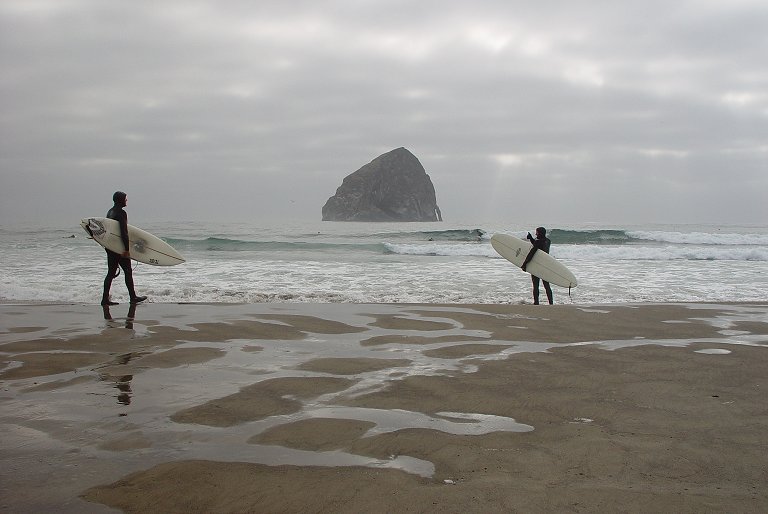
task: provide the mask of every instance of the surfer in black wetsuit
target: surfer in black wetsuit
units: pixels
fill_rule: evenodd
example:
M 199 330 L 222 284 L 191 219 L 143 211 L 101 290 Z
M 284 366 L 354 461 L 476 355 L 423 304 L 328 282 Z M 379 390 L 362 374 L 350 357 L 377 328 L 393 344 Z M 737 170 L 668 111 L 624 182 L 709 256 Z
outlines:
M 130 259 L 130 252 L 127 221 L 127 214 L 123 209 L 127 204 L 127 194 L 121 191 L 116 191 L 113 196 L 114 205 L 107 213 L 106 217 L 115 220 L 119 222 L 121 238 L 125 249 L 122 254 L 116 253 L 106 249 L 108 264 L 108 271 L 104 281 L 104 286 L 101 304 L 103 306 L 117 305 L 119 303 L 111 301 L 109 295 L 111 286 L 113 279 L 119 275 L 118 266 L 122 268 L 126 286 L 130 296 L 130 302 L 133 304 L 139 303 L 146 300 L 147 296 L 137 296 L 135 292 Z
M 540 250 L 549 254 L 551 243 L 550 239 L 546 237 L 546 230 L 543 226 L 536 228 L 536 238 L 534 239 L 530 233 L 527 234 L 527 238 L 533 245 L 521 267 L 525 271 L 528 264 L 532 259 L 536 251 Z M 535 306 L 539 304 L 539 290 L 540 278 L 531 273 L 533 288 L 533 297 Z M 546 281 L 542 281 L 550 305 L 553 305 L 553 295 L 550 283 Z

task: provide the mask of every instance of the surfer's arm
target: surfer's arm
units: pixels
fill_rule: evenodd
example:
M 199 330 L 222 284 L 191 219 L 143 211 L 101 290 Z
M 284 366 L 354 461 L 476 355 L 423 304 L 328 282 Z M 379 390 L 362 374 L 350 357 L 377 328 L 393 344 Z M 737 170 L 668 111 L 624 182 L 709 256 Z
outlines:
M 526 271 L 527 264 L 531 261 L 534 255 L 538 249 L 536 245 L 534 244 L 530 250 L 523 263 L 520 268 L 524 271 Z
M 124 213 L 120 218 L 119 222 L 120 226 L 120 231 L 121 239 L 123 243 L 125 249 L 122 253 L 122 257 L 130 257 L 130 251 L 128 231 L 127 222 L 127 217 Z

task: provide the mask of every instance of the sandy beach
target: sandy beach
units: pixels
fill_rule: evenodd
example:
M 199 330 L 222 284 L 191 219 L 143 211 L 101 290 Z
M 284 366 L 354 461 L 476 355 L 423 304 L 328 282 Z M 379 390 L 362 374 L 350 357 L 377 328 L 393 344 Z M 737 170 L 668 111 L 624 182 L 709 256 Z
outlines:
M 132 310 L 126 304 L 105 311 L 93 305 L 0 305 L 0 511 L 5 512 L 534 512 L 768 512 L 768 304 L 470 305 L 335 304 L 147 304 Z

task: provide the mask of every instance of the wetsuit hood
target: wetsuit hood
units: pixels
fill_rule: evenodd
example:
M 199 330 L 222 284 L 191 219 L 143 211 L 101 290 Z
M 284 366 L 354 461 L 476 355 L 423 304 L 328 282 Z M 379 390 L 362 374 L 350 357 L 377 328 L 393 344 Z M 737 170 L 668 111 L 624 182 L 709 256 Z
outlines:
M 121 206 L 125 206 L 125 202 L 127 197 L 127 193 L 120 191 L 116 191 L 113 195 L 113 202 L 117 205 Z

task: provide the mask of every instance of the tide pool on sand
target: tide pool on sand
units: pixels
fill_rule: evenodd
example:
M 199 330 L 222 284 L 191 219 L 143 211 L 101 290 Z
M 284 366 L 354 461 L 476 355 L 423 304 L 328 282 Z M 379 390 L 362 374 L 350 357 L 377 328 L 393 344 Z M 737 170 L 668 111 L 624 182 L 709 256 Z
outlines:
M 577 286 L 577 279 L 569 269 L 550 255 L 542 251 L 537 251 L 526 267 L 525 271 L 543 280 L 562 287 L 571 288 Z M 505 234 L 494 234 L 491 239 L 491 243 L 494 249 L 503 257 L 520 268 L 533 245 L 529 241 Z
M 129 224 L 128 233 L 131 258 L 142 263 L 159 266 L 172 266 L 185 262 L 185 258 L 170 245 L 155 235 Z M 119 222 L 112 219 L 101 217 L 82 218 L 80 224 L 89 236 L 106 249 L 122 254 L 125 250 L 120 234 Z

